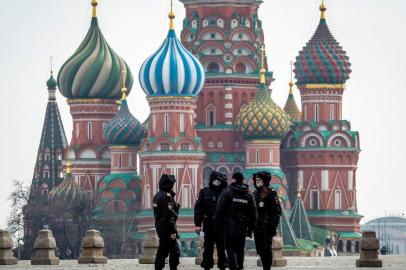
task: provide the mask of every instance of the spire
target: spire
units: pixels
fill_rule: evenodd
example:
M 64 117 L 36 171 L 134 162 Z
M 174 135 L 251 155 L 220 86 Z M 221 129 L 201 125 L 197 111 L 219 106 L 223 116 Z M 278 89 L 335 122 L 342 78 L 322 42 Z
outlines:
M 314 240 L 313 235 L 312 228 L 308 219 L 307 213 L 304 207 L 302 199 L 300 195 L 298 193 L 298 196 L 292 209 L 290 220 L 293 229 L 297 237 L 301 239 L 304 239 L 312 241 Z
M 71 162 L 69 161 L 67 161 L 66 166 L 66 175 L 69 176 L 71 175 Z
M 122 96 L 121 101 L 126 100 L 127 94 L 126 82 L 127 72 L 126 68 L 124 67 L 122 71 Z
M 265 63 L 265 47 L 266 46 L 262 45 L 261 50 L 261 62 L 260 79 L 260 84 L 264 84 L 266 83 L 265 72 L 266 74 Z
M 322 2 L 319 9 L 320 9 L 321 13 L 321 19 L 324 19 L 322 20 L 326 19 L 326 14 L 325 14 L 327 9 L 325 4 L 324 0 L 322 0 Z
M 51 100 L 55 100 L 55 91 L 49 91 L 50 90 L 56 90 L 57 85 L 57 81 L 54 79 L 53 74 L 53 59 L 54 58 L 50 57 L 50 77 L 47 81 L 47 87 L 49 92 L 49 99 Z
M 53 70 L 52 59 L 51 57 L 50 71 L 51 75 L 47 82 L 48 91 L 49 95 L 39 145 L 37 153 L 37 157 L 34 169 L 34 174 L 32 180 L 32 185 L 30 191 L 30 199 L 36 200 L 37 197 L 42 197 L 43 194 L 41 190 L 42 187 L 46 187 L 50 191 L 55 187 L 60 184 L 62 180 L 60 176 L 64 150 L 66 149 L 68 145 L 56 98 L 55 94 L 57 86 L 56 80 L 53 77 Z
M 169 25 L 170 30 L 174 30 L 175 26 L 174 28 L 174 23 L 175 15 L 173 11 L 173 0 L 170 0 L 170 11 L 168 15 L 168 16 L 170 20 L 170 27 Z
M 284 246 L 285 246 L 289 245 L 294 247 L 298 247 L 299 245 L 296 235 L 289 221 L 284 208 L 282 207 L 281 217 L 280 218 L 280 222 L 278 226 L 278 230 L 280 235 L 283 239 Z
M 92 17 L 95 18 L 97 17 L 97 7 L 98 3 L 97 0 L 92 0 L 91 3 L 91 4 L 93 8 L 92 13 Z
M 289 91 L 289 95 L 293 95 L 293 85 L 294 87 L 293 80 L 293 61 L 290 62 L 291 68 L 290 76 L 291 78 L 289 84 L 290 89 Z
M 297 179 L 297 197 L 300 198 L 301 198 L 301 189 L 299 183 L 299 176 Z
M 293 92 L 294 83 L 293 82 L 293 63 L 292 61 L 290 62 L 291 68 L 291 78 L 289 84 L 289 93 L 288 98 L 285 104 L 284 109 L 288 114 L 290 117 L 291 122 L 299 122 L 301 119 L 301 113 L 296 103 Z

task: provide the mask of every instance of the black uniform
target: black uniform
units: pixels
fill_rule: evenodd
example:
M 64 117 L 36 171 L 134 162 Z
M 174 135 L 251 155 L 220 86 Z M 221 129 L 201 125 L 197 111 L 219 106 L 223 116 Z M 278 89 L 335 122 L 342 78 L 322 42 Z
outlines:
M 247 185 L 243 184 L 241 178 L 241 182 L 234 182 L 227 189 L 223 191 L 220 197 L 215 215 L 216 225 L 220 227 L 224 224 L 225 228 L 226 243 L 226 247 L 228 259 L 228 265 L 230 270 L 236 270 L 243 269 L 244 258 L 245 240 L 246 236 L 251 236 L 255 224 L 256 216 L 256 209 L 254 199 L 251 193 L 250 193 Z
M 218 259 L 218 269 L 224 269 L 227 267 L 224 243 L 224 235 L 221 230 L 216 230 L 214 216 L 219 198 L 220 198 L 221 193 L 227 186 L 227 177 L 221 173 L 213 171 L 210 176 L 209 187 L 206 187 L 200 191 L 199 196 L 194 209 L 194 221 L 196 227 L 201 227 L 203 223 L 204 239 L 204 245 L 203 260 L 200 266 L 205 269 L 211 269 L 214 265 L 213 255 L 214 251 L 214 245 L 216 243 Z M 219 182 L 218 187 L 213 183 L 214 181 Z
M 174 199 L 175 194 L 172 189 L 176 180 L 174 176 L 163 174 L 160 179 L 159 186 L 159 190 L 155 195 L 153 199 L 153 206 L 155 222 L 155 226 L 159 239 L 159 245 L 155 260 L 155 270 L 162 270 L 165 266 L 165 259 L 169 256 L 169 264 L 171 270 L 175 270 L 179 264 L 180 251 L 177 238 L 176 240 L 171 239 L 172 234 L 177 234 L 177 230 L 176 223 L 180 206 Z
M 264 270 L 270 270 L 272 265 L 272 239 L 276 234 L 276 229 L 279 223 L 281 214 L 281 208 L 278 196 L 275 190 L 269 187 L 272 175 L 267 172 L 260 172 L 253 175 L 254 185 L 256 189 L 254 196 L 256 203 L 258 216 L 254 231 L 256 248 L 258 254 L 261 258 Z M 256 181 L 254 180 L 258 177 L 263 180 L 264 186 L 260 188 L 256 186 Z

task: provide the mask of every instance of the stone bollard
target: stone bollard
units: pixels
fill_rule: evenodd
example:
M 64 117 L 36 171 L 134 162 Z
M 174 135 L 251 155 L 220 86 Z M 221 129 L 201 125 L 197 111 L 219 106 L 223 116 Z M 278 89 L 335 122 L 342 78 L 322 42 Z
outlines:
M 35 240 L 34 245 L 34 255 L 31 260 L 31 265 L 59 265 L 59 258 L 55 256 L 56 242 L 51 230 L 40 230 L 37 237 Z
M 88 230 L 85 235 L 82 241 L 82 255 L 79 257 L 78 262 L 80 264 L 107 264 L 107 258 L 103 256 L 104 246 L 104 241 L 99 231 L 97 230 Z
M 12 265 L 17 264 L 17 259 L 12 255 L 13 242 L 9 232 L 4 230 L 0 230 L 0 265 Z
M 376 233 L 373 231 L 364 231 L 362 234 L 362 238 L 360 246 L 361 251 L 360 252 L 360 257 L 361 258 L 356 261 L 356 267 L 382 267 L 382 260 L 379 260 L 378 257 L 379 245 L 379 241 L 376 237 Z
M 155 258 L 157 250 L 159 245 L 157 236 L 155 230 L 156 229 L 149 229 L 145 234 L 144 242 L 143 245 L 144 249 L 144 253 L 143 256 L 139 259 L 139 263 L 142 264 L 154 264 L 155 262 Z
M 283 241 L 282 237 L 278 236 L 274 236 L 272 240 L 272 258 L 273 256 L 272 266 L 277 267 L 283 267 L 287 266 L 287 260 L 283 258 L 282 252 L 283 246 Z M 262 263 L 261 259 L 258 259 L 257 264 L 257 266 L 262 267 Z

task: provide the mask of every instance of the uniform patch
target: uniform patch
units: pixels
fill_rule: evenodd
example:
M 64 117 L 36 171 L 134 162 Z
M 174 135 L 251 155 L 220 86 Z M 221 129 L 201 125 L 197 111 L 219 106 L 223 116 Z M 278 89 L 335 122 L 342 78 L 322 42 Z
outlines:
M 260 202 L 259 205 L 259 207 L 262 207 L 260 208 L 264 207 L 264 202 Z
M 155 203 L 153 203 L 153 207 L 157 207 L 158 205 Z
M 172 204 L 168 204 L 168 209 L 171 210 L 172 210 Z
M 215 201 L 217 200 L 215 196 L 213 196 L 212 199 L 213 202 L 217 202 Z
M 248 204 L 248 200 L 243 199 L 233 198 L 233 202 L 243 203 L 244 204 Z

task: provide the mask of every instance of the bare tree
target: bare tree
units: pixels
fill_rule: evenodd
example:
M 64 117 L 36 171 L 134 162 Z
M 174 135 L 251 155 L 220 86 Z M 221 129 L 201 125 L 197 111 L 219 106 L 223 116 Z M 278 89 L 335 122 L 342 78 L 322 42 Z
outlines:
M 29 187 L 22 181 L 17 180 L 13 180 L 13 189 L 11 193 L 8 198 L 11 203 L 11 207 L 10 212 L 8 219 L 8 228 L 13 239 L 17 247 L 17 251 L 18 259 L 20 259 L 20 254 L 21 248 L 24 244 L 24 219 L 23 208 L 27 205 L 29 197 Z

